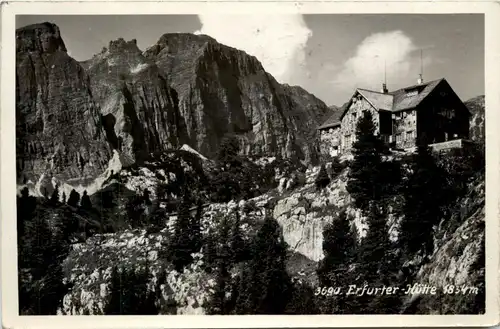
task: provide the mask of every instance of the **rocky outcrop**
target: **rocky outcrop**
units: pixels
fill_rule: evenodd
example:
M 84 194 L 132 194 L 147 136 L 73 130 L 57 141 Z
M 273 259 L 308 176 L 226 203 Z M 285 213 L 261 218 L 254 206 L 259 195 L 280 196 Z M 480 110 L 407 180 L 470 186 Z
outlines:
M 81 65 L 68 55 L 58 27 L 49 23 L 42 23 L 21 28 L 16 31 L 16 115 L 17 179 L 18 183 L 41 187 L 39 182 L 44 178 L 50 184 L 52 178 L 78 185 L 87 183 L 103 172 L 112 154 L 102 127 L 98 106 L 94 103 L 88 77 Z
M 138 270 L 147 266 L 151 274 L 150 289 L 157 290 L 163 296 L 159 300 L 159 314 L 172 314 L 168 304 L 174 301 L 177 307 L 173 314 L 203 314 L 202 304 L 209 298 L 211 288 L 216 282 L 200 268 L 203 263 L 201 254 L 196 254 L 194 262 L 181 273 L 176 272 L 168 261 L 164 258 L 163 251 L 164 236 L 163 232 L 152 234 L 142 231 L 126 231 L 119 233 L 89 238 L 85 243 L 74 244 L 70 253 L 63 263 L 66 280 L 73 282 L 73 289 L 64 297 L 63 305 L 58 314 L 73 315 L 89 314 L 94 315 L 102 315 L 109 296 L 109 286 L 111 274 L 113 267 L 133 269 Z M 163 273 L 167 274 L 164 282 L 158 282 Z
M 469 128 L 470 135 L 470 139 L 477 141 L 483 141 L 484 143 L 485 137 L 485 96 L 483 95 L 472 98 L 468 100 L 464 103 L 467 107 L 471 113 L 470 124 L 470 130 Z
M 236 49 L 225 46 L 204 35 L 180 34 L 164 34 L 156 44 L 145 51 L 144 56 L 153 61 L 165 72 L 168 81 L 177 92 L 179 101 L 179 110 L 186 123 L 190 146 L 210 157 L 214 155 L 223 136 L 229 132 L 238 136 L 245 154 L 258 155 L 278 155 L 285 158 L 293 158 L 308 161 L 315 161 L 317 157 L 317 145 L 315 137 L 315 128 L 329 110 L 324 103 L 301 88 L 281 85 L 263 69 L 262 65 L 256 58 Z

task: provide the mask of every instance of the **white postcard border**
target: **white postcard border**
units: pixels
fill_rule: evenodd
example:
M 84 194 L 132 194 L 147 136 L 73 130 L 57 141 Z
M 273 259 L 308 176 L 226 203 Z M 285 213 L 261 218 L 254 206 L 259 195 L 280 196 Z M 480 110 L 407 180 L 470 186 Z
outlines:
M 491 326 L 499 323 L 499 218 L 500 199 L 499 192 L 500 114 L 500 39 L 498 33 L 500 29 L 500 3 L 491 1 L 443 1 L 409 2 L 405 1 L 293 2 L 278 1 L 272 2 L 187 1 L 141 2 L 132 0 L 119 2 L 105 1 L 83 1 L 77 2 L 59 1 L 3 2 L 1 10 L 2 33 L 1 66 L 0 160 L 1 275 L 2 325 L 6 328 L 86 328 L 90 329 L 111 328 L 200 328 L 217 327 L 221 328 L 292 327 L 371 327 L 430 326 L 434 327 L 451 326 Z M 462 13 L 485 13 L 485 77 L 486 173 L 486 313 L 482 315 L 315 315 L 262 316 L 258 315 L 240 316 L 59 316 L 18 316 L 17 293 L 16 198 L 14 191 L 16 186 L 15 163 L 16 159 L 15 140 L 15 15 L 25 14 L 78 15 L 87 14 L 92 15 L 139 14 L 264 13 L 330 13 L 341 14 L 394 13 L 429 14 Z

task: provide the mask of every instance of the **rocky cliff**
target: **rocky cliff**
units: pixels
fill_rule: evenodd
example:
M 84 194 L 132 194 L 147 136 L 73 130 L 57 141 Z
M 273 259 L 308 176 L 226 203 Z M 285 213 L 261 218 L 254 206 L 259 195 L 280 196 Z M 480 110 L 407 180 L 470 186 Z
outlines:
M 317 160 L 318 152 L 314 129 L 329 111 L 323 102 L 299 87 L 282 85 L 266 72 L 258 60 L 242 51 L 222 45 L 210 37 L 190 34 L 166 34 L 154 45 L 142 53 L 135 41 L 115 40 L 89 60 L 79 63 L 68 55 L 58 27 L 50 22 L 21 28 L 16 31 L 17 43 L 16 81 L 17 85 L 17 164 L 19 184 L 28 184 L 37 194 L 50 193 L 55 184 L 64 185 L 64 190 L 78 187 L 94 191 L 98 189 L 96 178 L 100 177 L 99 182 L 104 181 L 111 173 L 109 162 L 111 158 L 116 172 L 124 165 L 141 163 L 154 152 L 177 148 L 185 144 L 210 157 L 214 155 L 223 136 L 228 133 L 235 134 L 242 144 L 242 152 L 254 155 L 273 155 L 312 162 Z
M 470 99 L 465 102 L 465 104 L 471 113 L 470 126 L 470 139 L 477 141 L 484 141 L 485 137 L 485 97 L 484 95 L 478 96 Z
M 44 177 L 50 181 L 52 177 L 77 185 L 84 184 L 98 176 L 105 168 L 111 156 L 111 150 L 101 125 L 99 109 L 95 103 L 90 86 L 89 78 L 80 64 L 68 55 L 58 27 L 53 24 L 45 23 L 24 27 L 16 31 L 16 113 L 17 179 L 19 183 L 40 187 L 40 182 Z
M 153 61 L 164 71 L 169 82 L 178 94 L 180 112 L 186 123 L 190 145 L 202 153 L 210 157 L 216 152 L 219 142 L 226 133 L 236 134 L 240 139 L 244 153 L 255 155 L 273 155 L 310 161 L 317 160 L 317 146 L 315 142 L 315 128 L 321 121 L 329 110 L 324 103 L 301 88 L 281 85 L 269 74 L 264 70 L 261 64 L 256 58 L 236 49 L 228 47 L 205 35 L 177 34 L 164 34 L 156 44 L 145 51 L 144 56 Z
M 177 105 L 177 94 L 168 84 L 166 79 L 155 63 L 144 57 L 138 47 L 135 40 L 127 41 L 119 39 L 109 43 L 109 47 L 105 48 L 91 59 L 82 63 L 90 77 L 90 86 L 95 100 L 99 104 L 107 137 L 112 146 L 133 162 L 142 163 L 151 153 L 177 147 L 186 139 L 185 123 L 180 115 Z

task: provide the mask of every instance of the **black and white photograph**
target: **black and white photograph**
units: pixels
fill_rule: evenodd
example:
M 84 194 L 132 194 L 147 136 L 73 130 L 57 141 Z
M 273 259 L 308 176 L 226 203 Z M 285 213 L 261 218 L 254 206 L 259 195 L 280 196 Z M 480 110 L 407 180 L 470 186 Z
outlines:
M 15 86 L 10 86 L 12 107 L 1 109 L 15 117 L 15 140 L 4 140 L 15 152 L 9 179 L 17 186 L 2 186 L 2 194 L 10 193 L 15 216 L 1 219 L 11 221 L 17 235 L 9 236 L 16 268 L 17 313 L 20 318 L 32 316 L 159 315 L 414 315 L 484 315 L 486 311 L 486 227 L 499 226 L 495 208 L 488 219 L 486 203 L 486 145 L 496 137 L 485 132 L 487 112 L 499 110 L 487 107 L 485 13 L 260 13 L 126 14 L 79 14 L 76 9 L 73 14 L 15 14 L 15 60 Z

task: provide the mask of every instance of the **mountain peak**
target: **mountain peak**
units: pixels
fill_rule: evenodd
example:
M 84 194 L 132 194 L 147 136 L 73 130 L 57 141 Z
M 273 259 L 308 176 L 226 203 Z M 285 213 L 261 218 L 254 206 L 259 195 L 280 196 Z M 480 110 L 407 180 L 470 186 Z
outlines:
M 51 53 L 57 51 L 67 51 L 64 42 L 61 37 L 59 27 L 55 24 L 48 22 L 43 22 L 45 23 L 34 24 L 23 27 L 16 30 L 16 52 L 23 52 L 38 51 L 44 53 Z
M 218 43 L 215 39 L 206 35 L 202 35 L 189 33 L 164 33 L 154 45 L 148 48 L 144 51 L 144 55 L 149 58 L 157 56 L 160 52 L 170 54 L 175 54 L 184 51 L 196 51 L 203 47 L 209 43 Z
M 215 42 L 217 41 L 213 38 L 209 36 L 204 34 L 184 33 L 179 32 L 177 33 L 166 33 L 161 36 L 158 42 L 159 43 L 166 43 L 174 41 L 179 41 L 193 43 L 193 42 L 198 43 Z
M 129 40 L 131 41 L 126 41 L 122 38 L 118 38 L 118 39 L 110 41 L 109 44 L 109 51 L 110 53 L 121 52 L 125 51 L 126 52 L 140 53 L 141 52 L 137 45 L 137 40 L 135 39 Z

